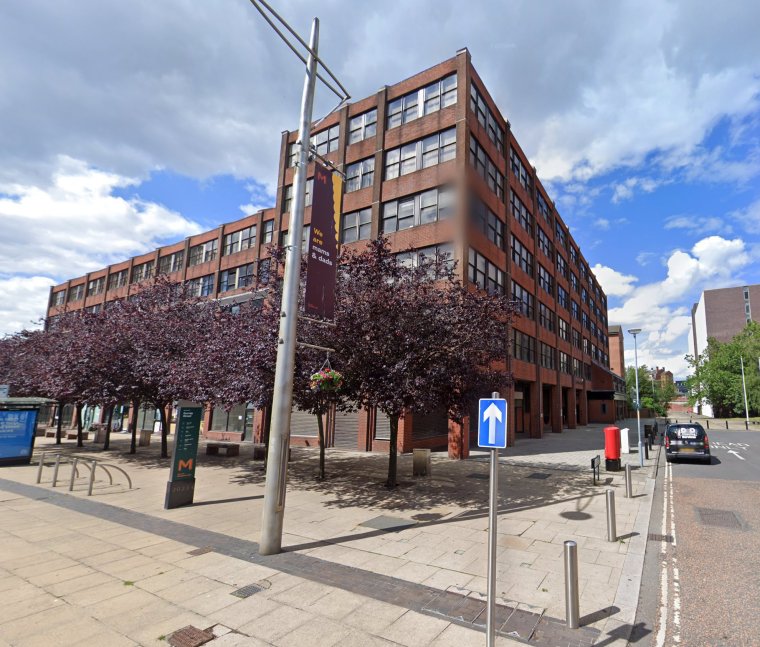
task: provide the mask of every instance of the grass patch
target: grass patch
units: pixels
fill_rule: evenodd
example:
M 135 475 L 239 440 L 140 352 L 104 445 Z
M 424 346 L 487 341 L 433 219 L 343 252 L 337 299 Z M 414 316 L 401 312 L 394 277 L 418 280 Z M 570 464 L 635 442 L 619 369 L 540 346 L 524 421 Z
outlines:
M 134 586 L 135 583 L 136 582 L 127 580 L 123 582 L 124 587 L 125 586 Z

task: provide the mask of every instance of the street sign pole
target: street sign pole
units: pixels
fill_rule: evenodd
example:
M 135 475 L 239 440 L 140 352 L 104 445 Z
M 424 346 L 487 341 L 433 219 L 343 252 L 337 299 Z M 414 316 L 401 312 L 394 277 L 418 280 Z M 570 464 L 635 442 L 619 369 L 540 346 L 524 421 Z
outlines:
M 489 503 L 487 583 L 487 615 L 486 630 L 488 647 L 493 647 L 495 643 L 495 619 L 496 573 L 497 523 L 498 507 L 498 485 L 499 449 L 506 447 L 507 439 L 507 408 L 506 401 L 499 398 L 499 392 L 494 392 L 491 399 L 481 399 L 479 403 L 478 438 L 478 446 L 489 448 L 490 454 Z

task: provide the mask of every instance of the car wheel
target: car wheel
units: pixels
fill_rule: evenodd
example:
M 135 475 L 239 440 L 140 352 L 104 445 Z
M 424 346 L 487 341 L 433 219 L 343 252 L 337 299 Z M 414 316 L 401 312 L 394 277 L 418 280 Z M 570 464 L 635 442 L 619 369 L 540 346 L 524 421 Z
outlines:
M 673 460 L 672 457 L 668 456 L 666 456 L 666 462 L 668 463 L 672 463 Z

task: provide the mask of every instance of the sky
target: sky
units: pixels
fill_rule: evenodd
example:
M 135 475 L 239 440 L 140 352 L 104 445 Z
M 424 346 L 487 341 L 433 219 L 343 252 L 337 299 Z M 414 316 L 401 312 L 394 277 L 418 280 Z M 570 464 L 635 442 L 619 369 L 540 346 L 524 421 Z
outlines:
M 643 328 L 638 340 L 638 363 L 665 367 L 684 378 L 690 308 L 704 289 L 760 283 L 760 3 L 751 1 L 647 0 L 600 2 L 402 0 L 382 2 L 280 0 L 271 4 L 305 37 L 316 8 L 320 13 L 320 54 L 356 100 L 469 48 L 475 66 L 539 174 L 607 294 L 610 324 Z M 304 69 L 247 0 L 134 0 L 128 3 L 98 0 L 0 2 L 0 335 L 33 326 L 45 312 L 51 285 L 273 205 L 281 132 L 297 125 Z M 318 90 L 314 117 L 329 113 L 336 101 L 324 86 Z M 633 364 L 633 340 L 626 335 L 626 363 Z

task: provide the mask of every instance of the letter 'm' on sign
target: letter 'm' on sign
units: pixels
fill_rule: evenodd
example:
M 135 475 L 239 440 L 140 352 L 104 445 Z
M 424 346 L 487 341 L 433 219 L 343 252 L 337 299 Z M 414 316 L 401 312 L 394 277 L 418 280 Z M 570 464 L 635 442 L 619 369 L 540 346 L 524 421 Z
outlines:
M 341 210 L 343 183 L 341 177 L 316 163 L 313 188 L 311 227 L 307 254 L 307 274 L 305 292 L 305 313 L 327 319 L 334 319 L 336 274 L 337 267 L 339 218 Z
M 193 463 L 194 463 L 193 459 L 185 460 L 178 460 L 178 471 L 186 471 L 184 470 L 193 471 Z

